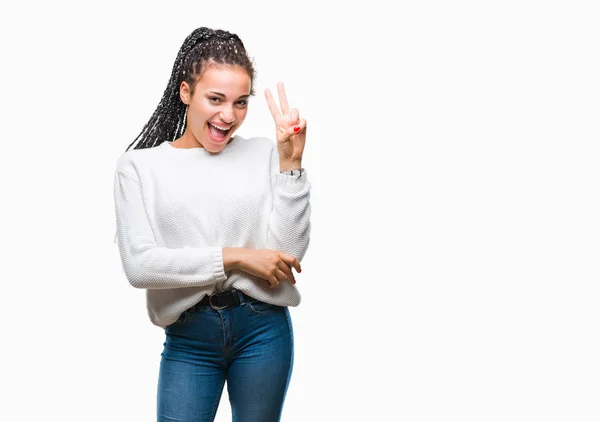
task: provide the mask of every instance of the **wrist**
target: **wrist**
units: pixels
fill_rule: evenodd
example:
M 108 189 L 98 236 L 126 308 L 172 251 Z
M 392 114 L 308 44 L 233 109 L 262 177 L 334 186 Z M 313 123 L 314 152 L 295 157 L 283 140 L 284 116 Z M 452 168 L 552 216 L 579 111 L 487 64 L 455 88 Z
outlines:
M 303 167 L 302 166 L 301 160 L 287 161 L 282 161 L 284 160 L 280 161 L 280 171 L 298 170 Z
M 246 248 L 230 247 L 232 248 L 223 248 L 222 251 L 224 270 L 225 272 L 236 269 L 241 269 L 246 251 Z

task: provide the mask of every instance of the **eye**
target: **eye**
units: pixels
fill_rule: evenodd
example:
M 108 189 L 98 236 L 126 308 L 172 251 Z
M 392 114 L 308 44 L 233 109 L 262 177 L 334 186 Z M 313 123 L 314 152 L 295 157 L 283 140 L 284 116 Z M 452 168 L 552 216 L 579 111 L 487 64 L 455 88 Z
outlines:
M 240 100 L 239 102 L 238 100 L 238 105 L 239 105 L 243 108 L 247 106 L 248 105 L 248 101 L 246 100 Z
M 209 97 L 209 100 L 212 101 L 216 102 L 220 102 L 222 100 L 218 97 Z

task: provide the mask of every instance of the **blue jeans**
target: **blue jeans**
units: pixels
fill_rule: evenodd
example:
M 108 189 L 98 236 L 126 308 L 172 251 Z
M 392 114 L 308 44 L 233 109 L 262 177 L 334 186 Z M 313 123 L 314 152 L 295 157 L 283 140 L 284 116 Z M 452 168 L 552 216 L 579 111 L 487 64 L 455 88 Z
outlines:
M 240 304 L 230 308 L 216 310 L 209 306 L 196 306 L 185 311 L 176 322 L 165 328 L 166 337 L 160 365 L 157 400 L 157 421 L 205 422 L 213 421 L 217 411 L 224 385 L 227 380 L 228 393 L 234 422 L 264 422 L 279 421 L 292 372 L 293 362 L 293 328 L 288 308 L 269 304 L 251 299 L 234 289 L 240 298 Z

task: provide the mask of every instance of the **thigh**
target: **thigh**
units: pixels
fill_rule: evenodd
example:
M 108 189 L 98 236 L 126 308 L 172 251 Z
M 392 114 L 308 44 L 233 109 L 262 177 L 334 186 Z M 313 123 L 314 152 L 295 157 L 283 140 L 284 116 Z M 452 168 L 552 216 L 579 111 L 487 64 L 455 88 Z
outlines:
M 166 337 L 160 363 L 157 400 L 157 421 L 162 422 L 170 421 L 193 422 L 209 422 L 213 421 L 220 401 L 227 373 L 227 365 L 223 354 L 221 325 L 217 315 L 212 315 L 208 312 L 198 312 L 187 310 L 179 320 L 165 329 Z
M 266 422 L 279 421 L 293 368 L 293 329 L 288 308 L 264 304 L 259 302 L 245 304 L 237 309 L 235 316 L 236 331 L 235 358 L 230 366 L 227 381 L 228 394 L 232 410 L 233 421 L 254 422 Z

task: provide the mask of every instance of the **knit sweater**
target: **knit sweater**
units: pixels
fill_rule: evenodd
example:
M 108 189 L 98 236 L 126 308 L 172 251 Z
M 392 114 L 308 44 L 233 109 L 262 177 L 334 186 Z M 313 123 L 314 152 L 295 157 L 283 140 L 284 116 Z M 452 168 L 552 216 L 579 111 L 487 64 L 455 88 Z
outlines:
M 278 152 L 273 142 L 267 138 L 243 138 L 237 135 L 218 153 L 211 153 L 202 148 L 178 149 L 166 141 L 153 148 L 128 150 L 118 158 L 114 178 L 114 197 L 118 245 L 122 266 L 128 282 L 134 287 L 145 289 L 148 315 L 153 324 L 163 328 L 176 321 L 181 313 L 198 302 L 206 295 L 235 288 L 259 300 L 281 306 L 297 306 L 301 299 L 298 289 L 288 281 L 281 282 L 276 288 L 270 288 L 265 280 L 240 270 L 224 271 L 223 247 L 238 247 L 256 249 L 270 249 L 289 253 L 301 261 L 308 249 L 310 232 L 310 184 L 305 170 L 299 177 L 280 173 Z

